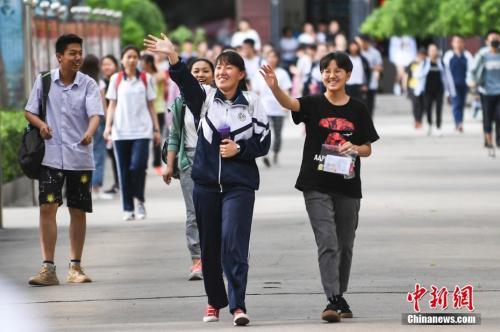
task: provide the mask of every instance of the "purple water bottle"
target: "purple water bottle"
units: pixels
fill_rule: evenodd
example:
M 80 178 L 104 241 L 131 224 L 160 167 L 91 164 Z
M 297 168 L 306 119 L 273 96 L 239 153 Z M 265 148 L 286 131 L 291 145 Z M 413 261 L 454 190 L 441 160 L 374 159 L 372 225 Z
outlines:
M 227 124 L 223 124 L 222 126 L 218 128 L 218 131 L 221 138 L 221 141 L 225 139 L 230 139 L 230 128 Z

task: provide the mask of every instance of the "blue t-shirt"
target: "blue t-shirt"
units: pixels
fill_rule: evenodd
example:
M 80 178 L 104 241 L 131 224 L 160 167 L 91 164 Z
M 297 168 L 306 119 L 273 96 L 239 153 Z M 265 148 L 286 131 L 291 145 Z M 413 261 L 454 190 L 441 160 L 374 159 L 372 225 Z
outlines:
M 449 66 L 453 79 L 455 86 L 466 86 L 467 61 L 467 60 L 463 53 L 459 55 L 455 54 L 454 54 L 450 60 Z

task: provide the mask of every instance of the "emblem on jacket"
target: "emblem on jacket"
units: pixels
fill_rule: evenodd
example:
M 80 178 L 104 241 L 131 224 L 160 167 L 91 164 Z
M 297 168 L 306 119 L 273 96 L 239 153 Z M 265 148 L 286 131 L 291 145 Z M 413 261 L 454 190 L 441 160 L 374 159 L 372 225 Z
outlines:
M 238 119 L 241 121 L 245 121 L 246 120 L 246 116 L 245 113 L 239 113 L 238 115 Z

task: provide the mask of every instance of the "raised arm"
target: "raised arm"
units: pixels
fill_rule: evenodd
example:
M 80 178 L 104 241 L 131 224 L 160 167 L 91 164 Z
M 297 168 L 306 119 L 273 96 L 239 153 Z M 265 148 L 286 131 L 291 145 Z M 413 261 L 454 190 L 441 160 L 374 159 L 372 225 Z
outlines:
M 273 69 L 268 65 L 263 65 L 260 70 L 260 72 L 269 88 L 270 88 L 273 94 L 282 107 L 293 112 L 297 112 L 300 111 L 300 104 L 298 100 L 291 97 L 279 87 L 277 78 L 275 74 Z
M 179 58 L 174 46 L 168 37 L 162 33 L 160 38 L 150 35 L 144 41 L 147 50 L 156 53 L 165 53 L 171 66 L 169 71 L 172 79 L 179 87 L 180 90 L 186 101 L 186 103 L 196 119 L 199 119 L 202 106 L 206 96 L 204 90 L 194 76 L 192 76 L 187 67 Z

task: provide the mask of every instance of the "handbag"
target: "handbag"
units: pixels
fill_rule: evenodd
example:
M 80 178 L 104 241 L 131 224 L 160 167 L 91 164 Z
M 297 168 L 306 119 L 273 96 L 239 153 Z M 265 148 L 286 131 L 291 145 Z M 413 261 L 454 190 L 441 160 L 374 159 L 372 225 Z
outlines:
M 43 138 L 41 137 L 39 129 L 29 123 L 24 132 L 18 155 L 18 159 L 21 169 L 26 176 L 32 179 L 38 179 L 45 152 L 45 143 Z M 39 104 L 39 116 L 42 121 L 45 121 L 46 115 L 46 106 L 51 83 L 51 76 L 50 71 L 41 73 L 42 87 L 42 99 Z

